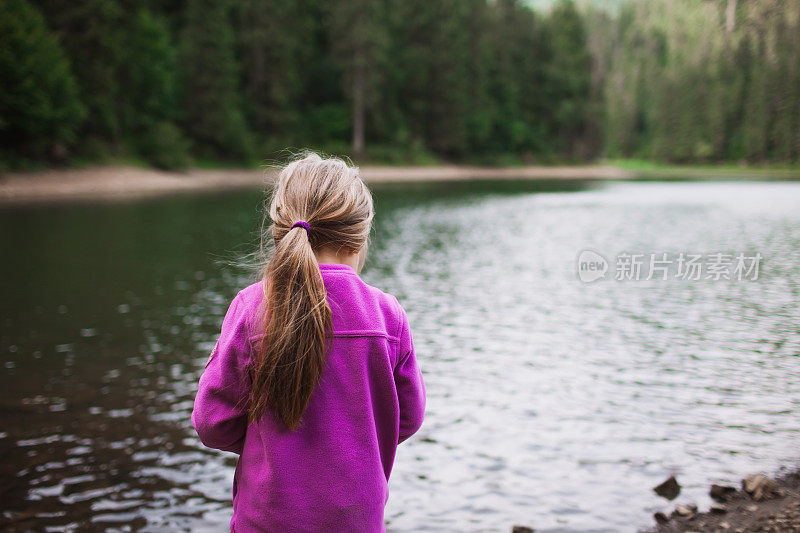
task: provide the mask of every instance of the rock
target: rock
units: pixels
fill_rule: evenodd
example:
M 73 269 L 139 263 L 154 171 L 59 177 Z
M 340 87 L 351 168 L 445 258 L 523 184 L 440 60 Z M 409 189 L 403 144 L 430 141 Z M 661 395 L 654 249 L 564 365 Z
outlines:
M 673 474 L 666 480 L 652 489 L 659 495 L 669 500 L 674 500 L 679 495 L 681 488 Z
M 659 511 L 654 514 L 654 518 L 657 524 L 662 525 L 667 524 L 670 520 L 670 518 L 664 513 Z
M 723 514 L 727 513 L 727 509 L 726 507 L 722 505 L 715 504 L 710 506 L 709 511 L 714 514 Z
M 724 530 L 730 529 L 731 526 L 730 525 L 727 521 L 723 521 L 719 523 L 719 527 Z
M 754 512 L 758 510 L 758 506 L 756 505 L 751 505 L 746 508 L 746 510 L 749 512 Z
M 742 480 L 743 490 L 751 496 L 754 500 L 759 501 L 767 499 L 776 496 L 777 485 L 774 481 L 761 474 L 753 474 Z
M 526 526 L 518 525 L 514 525 L 512 528 L 512 533 L 534 533 L 534 529 Z
M 693 516 L 697 510 L 697 506 L 694 504 L 680 504 L 676 506 L 673 515 L 679 516 L 684 518 Z
M 709 494 L 712 499 L 718 502 L 723 503 L 727 501 L 731 495 L 736 492 L 736 488 L 731 486 L 725 486 L 721 485 L 713 484 L 710 489 Z

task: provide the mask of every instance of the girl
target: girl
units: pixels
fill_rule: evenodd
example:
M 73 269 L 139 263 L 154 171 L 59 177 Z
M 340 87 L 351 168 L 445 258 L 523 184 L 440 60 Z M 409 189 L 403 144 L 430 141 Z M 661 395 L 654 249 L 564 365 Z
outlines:
M 280 174 L 268 210 L 272 223 L 262 235 L 262 246 L 275 244 L 261 281 L 238 292 L 223 321 L 221 335 L 205 366 L 192 413 L 192 424 L 205 446 L 240 454 L 233 482 L 233 514 L 231 532 L 270 531 L 355 532 L 384 530 L 383 512 L 388 496 L 388 483 L 397 445 L 419 430 L 424 415 L 425 387 L 415 356 L 407 315 L 396 299 L 360 280 L 373 213 L 372 198 L 356 169 L 337 159 L 322 159 L 314 153 L 287 165 Z

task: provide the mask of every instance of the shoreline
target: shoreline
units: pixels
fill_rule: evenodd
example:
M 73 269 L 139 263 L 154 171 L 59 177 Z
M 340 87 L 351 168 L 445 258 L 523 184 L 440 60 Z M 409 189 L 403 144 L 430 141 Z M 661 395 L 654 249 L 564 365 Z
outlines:
M 217 191 L 243 189 L 264 189 L 276 174 L 275 169 L 191 169 L 179 172 L 129 166 L 98 166 L 78 169 L 54 169 L 0 174 L 0 205 L 85 200 L 116 200 L 163 196 L 185 192 Z M 388 183 L 407 183 L 501 179 L 573 179 L 590 180 L 631 179 L 634 173 L 616 167 L 604 166 L 541 166 L 493 168 L 448 165 L 442 166 L 402 167 L 386 166 L 361 166 L 361 174 L 367 184 Z
M 275 174 L 274 169 L 192 169 L 182 172 L 177 172 L 130 166 L 97 166 L 77 169 L 54 169 L 33 171 L 0 173 L 0 205 L 106 200 L 122 200 L 171 195 L 176 193 L 246 189 L 264 189 Z M 389 166 L 361 165 L 361 175 L 368 184 L 467 181 L 500 179 L 505 180 L 578 180 L 597 181 L 643 179 L 800 179 L 800 171 L 786 170 L 720 168 L 670 167 L 635 170 L 613 165 L 595 164 L 596 165 L 566 166 L 483 167 L 452 165 L 430 166 Z

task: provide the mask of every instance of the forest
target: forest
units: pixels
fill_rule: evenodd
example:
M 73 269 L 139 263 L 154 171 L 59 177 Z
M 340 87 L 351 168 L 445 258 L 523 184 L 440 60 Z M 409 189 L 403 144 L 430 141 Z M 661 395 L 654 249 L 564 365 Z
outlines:
M 539 11 L 518 0 L 69 0 L 0 0 L 0 169 L 127 161 L 169 169 L 197 166 L 257 164 L 287 149 L 307 147 L 379 163 L 418 164 L 446 161 L 485 164 L 540 164 L 627 158 L 673 163 L 797 164 L 800 160 L 800 2 L 777 0 L 624 0 L 609 4 L 561 0 Z

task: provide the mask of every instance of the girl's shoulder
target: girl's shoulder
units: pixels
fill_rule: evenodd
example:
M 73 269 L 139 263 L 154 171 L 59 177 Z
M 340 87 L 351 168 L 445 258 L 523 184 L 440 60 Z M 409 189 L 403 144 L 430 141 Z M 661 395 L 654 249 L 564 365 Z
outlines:
M 236 297 L 236 298 L 240 300 L 240 304 L 247 310 L 256 309 L 260 306 L 263 301 L 265 296 L 264 291 L 264 280 L 262 279 L 240 290 Z
M 240 335 L 253 341 L 253 337 L 258 337 L 260 319 L 264 300 L 264 281 L 262 280 L 245 287 L 238 292 L 231 302 L 227 311 L 225 320 L 232 324 L 236 324 Z

